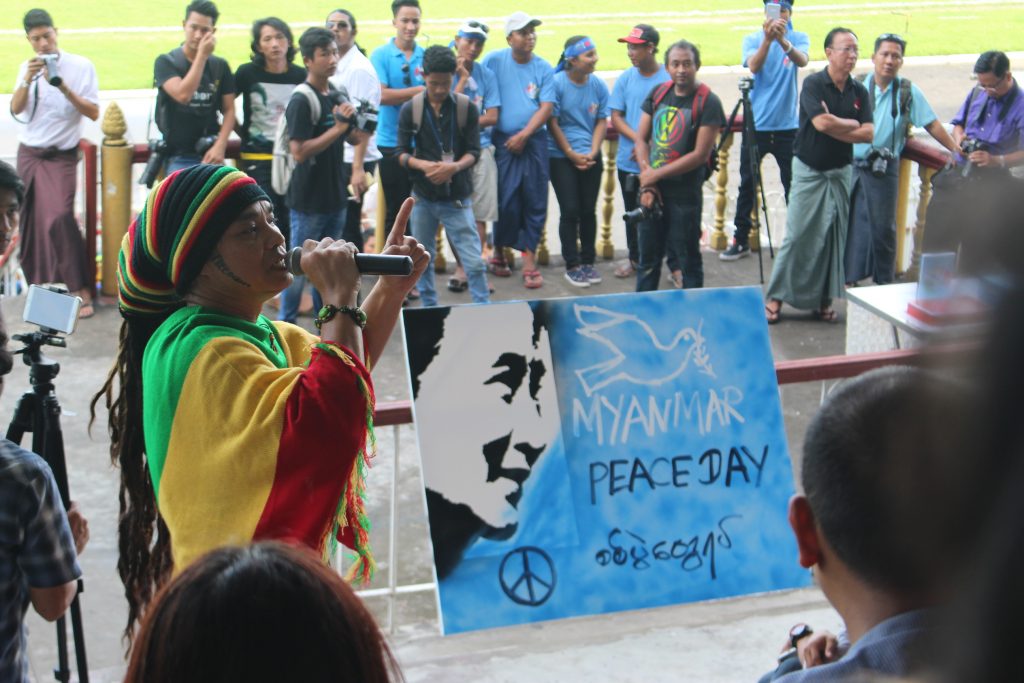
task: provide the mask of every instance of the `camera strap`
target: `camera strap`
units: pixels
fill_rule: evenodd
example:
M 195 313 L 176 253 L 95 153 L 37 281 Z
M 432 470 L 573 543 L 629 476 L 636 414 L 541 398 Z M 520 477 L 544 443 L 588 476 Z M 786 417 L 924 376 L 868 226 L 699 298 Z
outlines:
M 39 104 L 39 75 L 34 80 L 33 105 L 32 110 L 27 120 L 21 120 L 13 111 L 13 107 L 10 108 L 10 112 L 13 119 L 19 124 L 26 125 L 33 120 Z

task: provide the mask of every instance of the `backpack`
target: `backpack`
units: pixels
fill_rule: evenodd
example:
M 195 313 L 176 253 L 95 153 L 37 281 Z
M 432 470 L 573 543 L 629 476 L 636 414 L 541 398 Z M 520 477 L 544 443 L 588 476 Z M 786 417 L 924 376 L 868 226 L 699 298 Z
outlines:
M 157 96 L 155 104 L 155 122 L 158 129 L 166 138 L 171 127 L 170 117 L 172 106 L 177 105 L 177 111 L 179 115 L 187 114 L 194 115 L 189 109 L 187 105 L 181 105 L 171 98 L 162 87 L 157 87 Z M 171 51 L 168 55 L 172 65 L 180 77 L 184 79 L 191 67 L 191 64 L 186 57 L 182 48 L 178 47 Z M 212 80 L 217 85 L 230 74 L 224 69 L 226 62 L 219 60 L 212 60 L 206 63 L 210 66 Z M 212 118 L 206 121 L 206 130 L 216 125 L 217 105 L 212 108 Z
M 271 168 L 271 184 L 274 191 L 280 195 L 286 195 L 296 163 L 290 151 L 290 141 L 286 114 L 282 113 L 275 130 L 273 142 Z M 298 93 L 306 97 L 310 107 L 312 122 L 314 127 L 321 117 L 321 106 L 318 96 L 308 83 L 301 83 L 295 87 L 292 96 Z
M 417 134 L 421 126 L 426 98 L 425 97 L 425 92 L 421 92 L 411 98 L 412 117 L 413 125 L 413 136 Z M 470 100 L 468 96 L 460 93 L 450 93 L 455 96 L 456 106 L 456 121 L 458 130 L 462 130 L 466 123 L 468 116 L 468 111 Z
M 694 141 L 696 136 L 705 103 L 711 93 L 711 89 L 706 84 L 702 83 L 697 87 L 693 102 L 691 119 L 694 124 Z M 652 98 L 652 112 L 655 112 L 674 84 L 671 80 L 657 86 Z M 703 182 L 709 179 L 718 169 L 718 148 L 714 146 L 704 166 Z

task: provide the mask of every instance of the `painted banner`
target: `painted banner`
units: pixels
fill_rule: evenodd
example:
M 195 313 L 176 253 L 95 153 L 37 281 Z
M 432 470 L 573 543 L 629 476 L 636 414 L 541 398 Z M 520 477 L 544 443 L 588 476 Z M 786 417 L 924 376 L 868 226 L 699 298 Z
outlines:
M 760 290 L 754 287 L 657 292 L 403 311 L 404 328 L 443 629 L 448 633 L 567 617 L 704 600 L 808 585 L 810 575 L 797 564 L 796 547 L 786 519 L 787 502 L 794 488 Z

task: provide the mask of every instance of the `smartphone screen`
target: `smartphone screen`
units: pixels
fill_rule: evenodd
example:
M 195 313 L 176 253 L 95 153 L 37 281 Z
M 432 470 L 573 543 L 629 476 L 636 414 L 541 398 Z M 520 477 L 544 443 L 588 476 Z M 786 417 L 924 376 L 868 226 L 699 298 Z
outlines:
M 79 309 L 83 300 L 77 296 L 56 292 L 44 287 L 33 285 L 29 288 L 23 316 L 25 321 L 39 326 L 67 334 L 73 333 L 77 325 Z
M 766 17 L 771 20 L 776 20 L 781 19 L 781 5 L 774 3 L 770 3 L 765 5 L 765 9 Z

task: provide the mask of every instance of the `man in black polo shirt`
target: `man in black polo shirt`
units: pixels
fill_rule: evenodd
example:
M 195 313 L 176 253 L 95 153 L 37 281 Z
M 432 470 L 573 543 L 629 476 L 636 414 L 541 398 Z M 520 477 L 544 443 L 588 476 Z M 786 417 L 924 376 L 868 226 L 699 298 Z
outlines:
M 480 156 L 479 115 L 476 106 L 463 95 L 450 92 L 457 63 L 453 52 L 445 46 L 433 46 L 424 51 L 423 62 L 425 92 L 416 95 L 402 106 L 398 120 L 398 163 L 408 169 L 416 203 L 409 221 L 413 236 L 423 244 L 433 259 L 435 254 L 437 225 L 441 223 L 466 272 L 470 293 L 475 303 L 489 303 L 489 293 L 480 241 L 471 207 L 472 177 L 470 171 Z M 437 306 L 433 267 L 429 265 L 420 277 L 419 286 L 424 306 Z
M 870 143 L 873 138 L 873 118 L 869 95 L 863 83 L 850 77 L 858 56 L 857 37 L 850 29 L 836 27 L 828 33 L 824 43 L 828 66 L 822 71 L 807 77 L 803 85 L 799 105 L 799 128 L 794 149 L 793 174 L 785 238 L 774 265 L 767 292 L 766 317 L 769 324 L 777 323 L 783 301 L 799 309 L 811 309 L 819 319 L 833 323 L 838 317 L 831 305 L 832 299 L 843 295 L 844 278 L 843 265 L 849 214 L 849 202 L 852 179 L 852 143 Z

